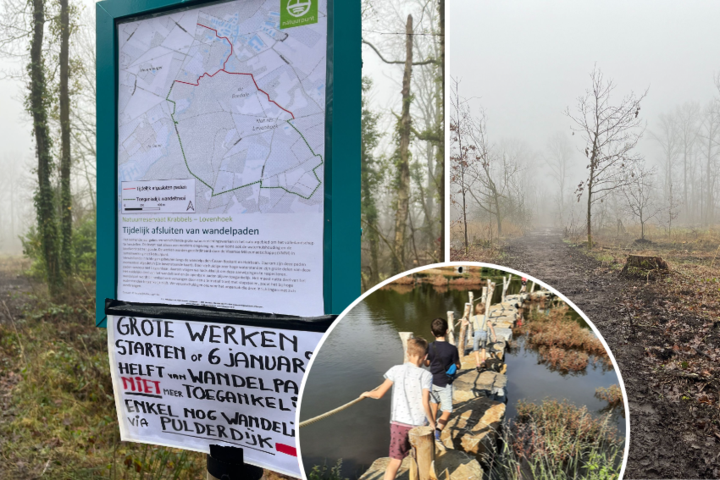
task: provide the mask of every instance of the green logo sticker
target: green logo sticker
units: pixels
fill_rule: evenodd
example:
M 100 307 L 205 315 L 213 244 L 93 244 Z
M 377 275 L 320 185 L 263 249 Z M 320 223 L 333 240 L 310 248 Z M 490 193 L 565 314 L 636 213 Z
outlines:
M 317 0 L 280 0 L 280 28 L 287 28 L 317 23 L 318 21 L 318 11 Z

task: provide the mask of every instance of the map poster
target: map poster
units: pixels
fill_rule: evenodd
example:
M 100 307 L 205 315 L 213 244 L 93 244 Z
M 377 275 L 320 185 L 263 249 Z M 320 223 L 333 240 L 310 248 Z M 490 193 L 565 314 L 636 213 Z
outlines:
M 245 462 L 295 477 L 301 477 L 295 442 L 295 416 L 298 393 L 306 367 L 323 333 L 214 323 L 108 315 L 108 346 L 114 393 L 122 440 L 207 452 L 211 443 L 242 448 Z
M 302 316 L 323 315 L 323 242 L 327 0 L 243 0 L 209 4 L 118 24 L 118 264 L 117 299 L 135 302 L 198 305 Z

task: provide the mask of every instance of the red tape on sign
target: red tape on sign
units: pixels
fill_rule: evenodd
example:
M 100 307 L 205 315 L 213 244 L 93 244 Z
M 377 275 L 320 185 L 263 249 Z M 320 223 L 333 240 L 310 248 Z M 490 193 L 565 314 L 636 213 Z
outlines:
M 293 456 L 297 457 L 297 452 L 296 448 L 291 446 L 279 443 L 276 443 L 276 449 L 278 452 L 287 454 Z

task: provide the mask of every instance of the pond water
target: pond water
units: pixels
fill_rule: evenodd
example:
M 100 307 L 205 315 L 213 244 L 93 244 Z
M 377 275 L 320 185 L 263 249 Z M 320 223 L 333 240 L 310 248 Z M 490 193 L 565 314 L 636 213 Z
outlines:
M 432 341 L 430 322 L 437 317 L 446 318 L 448 311 L 454 311 L 458 319 L 468 298 L 468 290 L 437 288 L 427 285 L 392 290 L 377 290 L 355 307 L 334 329 L 319 352 L 308 377 L 301 407 L 301 420 L 309 419 L 355 399 L 363 392 L 374 388 L 383 382 L 383 375 L 390 367 L 402 363 L 403 352 L 398 332 L 408 331 Z M 335 465 L 340 458 L 343 462 L 342 474 L 353 480 L 364 472 L 375 459 L 388 456 L 389 434 L 390 393 L 380 400 L 367 399 L 341 412 L 299 430 L 299 440 L 304 466 L 308 474 L 314 465 Z M 551 371 L 538 361 L 537 353 L 525 348 L 522 339 L 515 350 L 507 354 L 508 375 L 506 419 L 516 417 L 516 402 L 521 399 L 536 402 L 546 399 L 565 399 L 578 406 L 586 405 L 591 413 L 598 415 L 607 404 L 594 397 L 595 389 L 619 383 L 614 371 L 605 371 L 599 366 L 589 365 L 586 372 L 565 375 Z M 621 434 L 625 435 L 625 420 L 615 413 L 613 418 Z M 490 277 L 499 284 L 493 301 L 498 302 L 502 287 L 502 279 Z M 509 293 L 517 293 L 520 288 L 519 278 L 510 285 Z M 586 324 L 576 312 L 568 313 L 586 329 Z M 480 289 L 473 288 L 477 299 Z

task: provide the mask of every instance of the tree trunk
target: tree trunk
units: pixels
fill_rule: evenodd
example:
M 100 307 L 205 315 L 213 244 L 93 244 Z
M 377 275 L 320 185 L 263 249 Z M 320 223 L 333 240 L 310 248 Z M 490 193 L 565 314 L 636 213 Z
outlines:
M 464 179 L 463 177 L 462 192 L 463 214 L 464 238 L 465 254 L 468 255 L 469 245 L 468 240 L 467 221 L 467 217 L 466 210 L 467 212 L 466 199 L 466 194 L 464 190 Z
M 395 225 L 395 232 L 394 247 L 396 255 L 393 261 L 395 273 L 404 270 L 404 265 L 398 264 L 405 261 L 405 243 L 406 227 L 409 210 L 409 191 L 410 187 L 409 168 L 409 148 L 411 129 L 410 104 L 411 100 L 410 89 L 412 69 L 413 44 L 412 37 L 413 20 L 412 15 L 408 15 L 406 30 L 406 56 L 402 87 L 402 112 L 400 120 L 400 137 L 398 170 L 397 209 Z
M 379 241 L 378 234 L 376 230 L 378 217 L 374 203 L 373 194 L 366 180 L 362 185 L 363 194 L 366 204 L 366 222 L 371 226 L 367 230 L 367 237 L 370 253 L 370 268 L 369 287 L 373 286 L 380 282 L 379 271 L 379 263 L 378 259 L 379 255 Z
M 62 275 L 66 278 L 72 274 L 72 204 L 70 178 L 71 172 L 70 118 L 69 91 L 69 44 L 70 28 L 68 0 L 60 0 L 60 18 L 61 40 L 59 60 L 60 64 L 60 122 L 61 132 L 60 199 L 62 248 L 60 259 Z
M 54 195 L 50 177 L 52 170 L 51 143 L 47 115 L 47 97 L 48 97 L 42 52 L 45 21 L 44 0 L 32 0 L 33 12 L 33 32 L 30 44 L 30 63 L 28 67 L 30 79 L 30 91 L 28 105 L 33 121 L 33 128 L 36 144 L 36 151 L 38 162 L 38 185 L 34 198 L 42 253 L 46 268 L 47 282 L 51 295 L 56 295 L 61 287 L 61 280 L 58 256 L 58 234 Z
M 442 104 L 439 106 L 438 111 L 440 118 L 440 131 L 443 136 L 442 140 L 438 145 L 436 172 L 439 172 L 440 180 L 438 191 L 440 215 L 440 250 L 439 255 L 440 261 L 446 261 L 445 254 L 445 179 L 444 130 L 445 82 L 445 0 L 439 0 L 440 34 L 441 83 L 441 98 Z
M 502 234 L 502 219 L 500 205 L 499 196 L 496 189 L 495 191 L 494 189 L 494 200 L 496 212 L 497 225 L 498 231 L 498 239 L 499 241 Z
M 712 170 L 711 166 L 713 157 L 712 152 L 713 139 L 711 134 L 708 137 L 707 159 L 706 168 L 706 198 L 705 225 L 711 225 L 713 213 L 712 205 L 713 201 L 712 183 Z
M 592 203 L 592 178 L 595 168 L 591 167 L 590 179 L 588 185 L 587 215 L 587 229 L 588 249 L 592 249 L 592 229 L 591 225 L 592 215 L 591 207 Z

